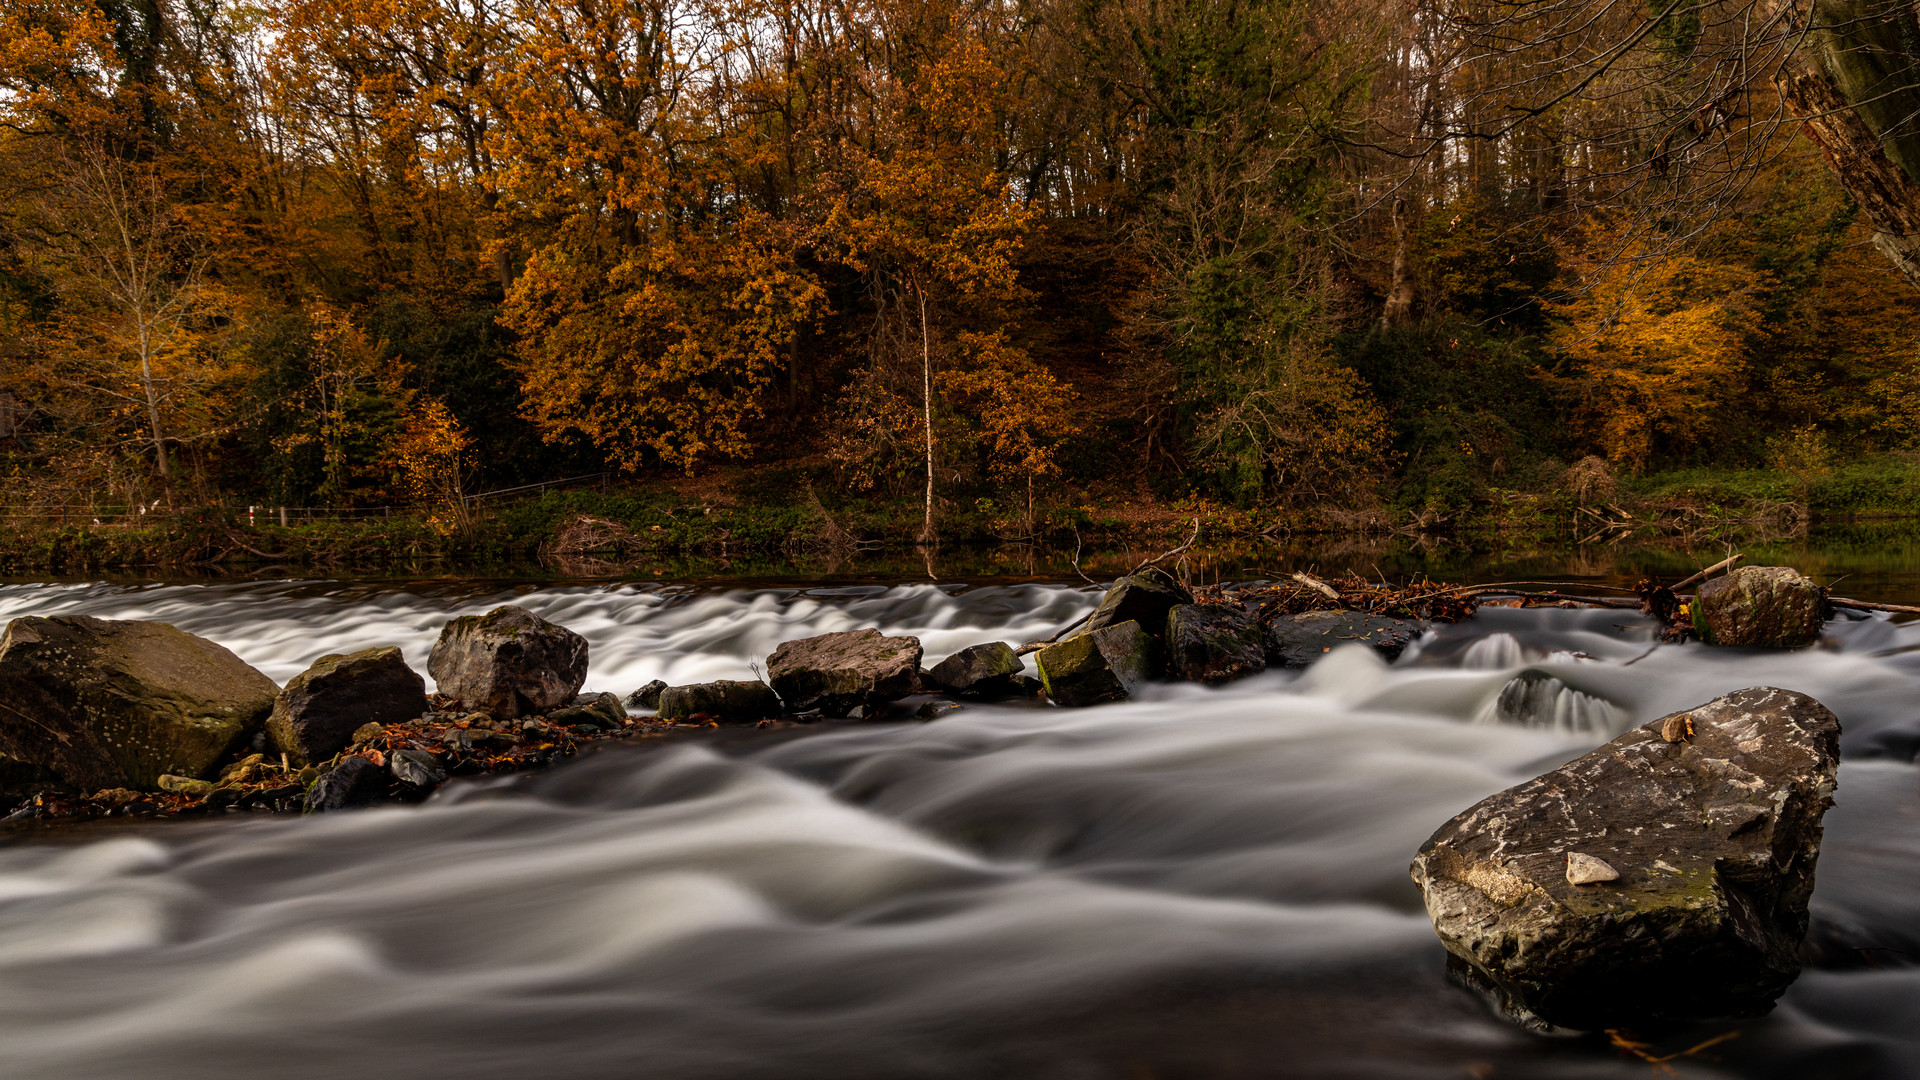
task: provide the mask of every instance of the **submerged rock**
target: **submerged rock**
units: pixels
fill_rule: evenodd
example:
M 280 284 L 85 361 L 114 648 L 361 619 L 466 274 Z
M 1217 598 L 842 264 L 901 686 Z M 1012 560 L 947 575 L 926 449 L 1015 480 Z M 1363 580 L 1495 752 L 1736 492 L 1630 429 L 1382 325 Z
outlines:
M 782 643 L 767 660 L 768 680 L 788 709 L 799 711 L 817 708 L 830 716 L 843 716 L 855 706 L 870 706 L 904 697 L 916 691 L 922 646 L 916 637 L 885 637 L 875 628 L 816 636 Z
M 947 657 L 924 675 L 923 681 L 931 687 L 963 698 L 982 699 L 1012 696 L 1022 691 L 1017 681 L 1024 668 L 1022 661 L 1006 643 L 997 641 L 968 647 Z
M 1321 611 L 1280 617 L 1271 626 L 1267 642 L 1268 659 L 1275 665 L 1294 668 L 1310 666 L 1339 645 L 1356 642 L 1368 645 L 1390 662 L 1398 658 L 1425 630 L 1420 622 L 1345 611 Z
M 779 715 L 782 710 L 781 700 L 770 687 L 760 681 L 717 681 L 667 688 L 660 696 L 658 717 L 668 720 L 681 720 L 704 716 L 723 723 L 751 723 Z
M 1738 691 L 1685 713 L 1643 725 L 1573 762 L 1484 800 L 1446 824 L 1420 849 L 1411 869 L 1456 975 L 1493 996 L 1510 1015 L 1528 1024 L 1587 1030 L 1760 1015 L 1768 1011 L 1797 974 L 1823 824 L 1837 778 L 1839 721 L 1807 695 L 1765 687 Z
M 465 709 L 482 711 L 501 719 L 544 713 L 569 703 L 585 681 L 589 649 L 585 639 L 524 609 L 510 605 L 499 607 L 483 616 L 464 616 L 448 623 L 430 653 L 428 668 L 440 691 Z
M 1047 696 L 1057 705 L 1075 707 L 1128 699 L 1153 674 L 1154 642 L 1136 623 L 1129 621 L 1076 636 L 1038 651 L 1035 661 Z
M 1237 607 L 1220 604 L 1183 604 L 1172 608 L 1167 617 L 1165 637 L 1168 670 L 1172 676 L 1193 681 L 1222 682 L 1265 671 L 1266 657 L 1262 633 L 1255 617 Z
M 163 774 L 203 778 L 225 755 L 258 730 L 272 708 L 278 687 L 222 646 L 163 623 L 106 620 L 83 616 L 15 618 L 0 642 L 0 728 L 0 756 L 47 767 L 80 790 L 125 787 L 153 790 Z
M 1626 713 L 1605 699 L 1570 687 L 1560 679 L 1541 671 L 1530 670 L 1522 672 L 1509 681 L 1475 720 L 1480 723 L 1491 723 L 1548 729 L 1564 734 L 1578 736 L 1606 736 L 1618 729 L 1626 719 Z
M 1166 627 L 1168 612 L 1176 606 L 1193 602 L 1191 592 L 1168 572 L 1154 567 L 1118 579 L 1107 591 L 1098 607 L 1075 634 L 1077 636 L 1130 621 L 1156 635 Z
M 1701 585 L 1691 605 L 1695 633 L 1707 644 L 1733 647 L 1798 648 L 1811 644 L 1820 637 L 1827 611 L 1825 591 L 1790 567 L 1743 567 Z
M 364 724 L 399 723 L 418 718 L 428 710 L 423 678 L 406 664 L 398 647 L 386 647 L 320 657 L 305 671 L 294 677 L 277 697 L 266 726 L 274 744 L 295 766 L 326 760 L 345 748 Z

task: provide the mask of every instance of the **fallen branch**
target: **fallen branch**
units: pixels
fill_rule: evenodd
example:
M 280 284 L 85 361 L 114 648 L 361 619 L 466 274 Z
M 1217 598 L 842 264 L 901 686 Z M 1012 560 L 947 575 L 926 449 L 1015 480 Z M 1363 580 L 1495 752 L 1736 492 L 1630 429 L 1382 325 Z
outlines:
M 1294 572 L 1289 576 L 1294 580 L 1320 593 L 1329 599 L 1338 602 L 1341 598 L 1339 592 L 1326 582 L 1303 572 Z
M 1048 637 L 1024 644 L 1014 650 L 1015 655 L 1025 655 L 1039 650 L 1058 641 L 1062 637 L 1085 623 L 1093 615 L 1091 611 L 1063 627 Z
M 1907 614 L 1920 614 L 1920 606 L 1872 603 L 1843 598 L 1830 598 L 1830 603 L 1835 606 L 1858 610 L 1873 611 Z
M 1134 567 L 1129 573 L 1137 573 L 1142 570 L 1165 560 L 1184 553 L 1190 549 L 1197 540 L 1200 529 L 1200 519 L 1196 516 L 1193 520 L 1193 529 L 1187 541 L 1178 547 L 1153 558 L 1147 560 Z
M 1700 584 L 1717 573 L 1729 569 L 1736 563 L 1745 558 L 1744 554 L 1734 554 L 1728 558 L 1699 571 L 1678 583 L 1670 587 L 1670 591 L 1678 594 L 1681 590 Z

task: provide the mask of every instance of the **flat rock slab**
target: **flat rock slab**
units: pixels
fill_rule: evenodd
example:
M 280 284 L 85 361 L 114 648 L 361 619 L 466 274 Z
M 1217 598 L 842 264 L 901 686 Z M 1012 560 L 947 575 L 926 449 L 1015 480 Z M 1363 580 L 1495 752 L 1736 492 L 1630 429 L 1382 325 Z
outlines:
M 1321 611 L 1276 618 L 1270 627 L 1267 642 L 1268 660 L 1276 666 L 1298 668 L 1312 665 L 1341 644 L 1355 643 L 1368 645 L 1388 661 L 1396 660 L 1425 630 L 1425 625 L 1416 621 L 1374 616 L 1349 611 Z
M 1076 636 L 1038 651 L 1035 661 L 1047 696 L 1058 706 L 1077 707 L 1129 699 L 1152 675 L 1155 662 L 1154 640 L 1135 623 L 1130 621 Z
M 1017 680 L 1025 668 L 1022 662 L 1006 642 L 991 642 L 965 648 L 947 657 L 928 672 L 923 681 L 933 688 L 967 699 L 987 699 L 1014 695 L 1023 691 Z
M 452 698 L 462 709 L 482 712 L 499 719 L 542 714 L 570 703 L 585 682 L 588 662 L 588 644 L 585 639 L 522 608 L 507 605 L 480 616 L 464 616 L 448 623 L 430 653 L 428 667 L 440 693 Z
M 1184 604 L 1169 610 L 1164 637 L 1169 675 L 1190 681 L 1223 682 L 1258 673 L 1266 669 L 1266 655 L 1262 632 L 1255 617 L 1237 607 L 1224 604 Z
M 1797 974 L 1823 825 L 1837 779 L 1839 722 L 1828 709 L 1805 694 L 1765 687 L 1743 690 L 1635 729 L 1573 762 L 1484 800 L 1437 830 L 1415 857 L 1411 872 L 1458 977 L 1489 994 L 1514 1018 L 1530 1025 L 1589 1030 L 1755 1016 L 1767 1012 Z
M 818 709 L 830 716 L 844 716 L 855 707 L 872 706 L 909 695 L 917 689 L 922 646 L 916 637 L 885 637 L 875 628 L 816 636 L 782 643 L 767 660 L 767 675 L 773 689 L 791 711 Z
M 780 715 L 782 708 L 781 700 L 769 686 L 757 681 L 723 681 L 670 687 L 660 693 L 658 715 L 663 720 L 685 720 L 703 716 L 721 723 L 751 723 Z
M 407 665 L 398 647 L 387 647 L 365 650 L 347 655 L 333 654 L 319 658 L 307 670 L 294 677 L 277 697 L 266 727 L 276 749 L 287 754 L 290 763 L 300 766 L 329 759 L 350 744 L 354 732 L 368 723 L 383 725 L 417 719 L 429 709 L 422 677 Z
M 1800 648 L 1816 642 L 1823 629 L 1828 606 L 1825 590 L 1790 567 L 1743 567 L 1703 584 L 1692 601 L 1694 632 L 1707 644 L 1731 647 Z
M 0 639 L 0 756 L 47 767 L 82 791 L 124 787 L 153 790 L 162 775 L 202 778 L 243 738 L 258 730 L 271 710 L 278 690 L 273 682 L 222 646 L 160 622 L 104 620 L 85 616 L 15 618 Z

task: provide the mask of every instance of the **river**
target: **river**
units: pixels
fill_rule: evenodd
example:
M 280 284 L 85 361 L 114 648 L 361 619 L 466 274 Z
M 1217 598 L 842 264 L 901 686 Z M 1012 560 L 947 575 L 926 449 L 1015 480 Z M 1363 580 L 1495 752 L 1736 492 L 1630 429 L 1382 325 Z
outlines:
M 1273 673 L 1218 689 L 1158 684 L 1139 700 L 1072 712 L 1033 705 L 968 706 L 932 723 L 848 725 L 623 745 L 542 774 L 453 783 L 425 805 L 292 819 L 248 815 L 0 839 L 0 1074 L 13 1078 L 812 1078 L 1645 1077 L 1654 1069 L 1594 1036 L 1549 1039 L 1515 1030 L 1452 984 L 1406 868 L 1416 847 L 1455 812 L 1656 716 L 1753 684 L 1810 692 L 1842 718 L 1844 764 L 1818 872 L 1811 965 L 1770 1017 L 1663 1036 L 1660 1054 L 1733 1030 L 1737 1036 L 1668 1066 L 1684 1077 L 1920 1076 L 1920 630 L 1882 617 L 1836 620 L 1823 647 L 1782 655 L 1649 645 L 1649 626 L 1630 611 L 1489 610 L 1431 635 L 1390 667 L 1359 648 L 1337 651 L 1305 674 Z M 751 675 L 781 640 L 865 626 L 922 638 L 929 662 L 984 639 L 1031 640 L 1090 609 L 1095 590 L 1055 584 L 755 585 L 255 582 L 0 584 L 0 617 L 70 613 L 164 620 L 219 641 L 282 683 L 320 654 L 397 643 L 418 669 L 445 619 L 511 600 L 583 634 L 591 644 L 590 691 Z

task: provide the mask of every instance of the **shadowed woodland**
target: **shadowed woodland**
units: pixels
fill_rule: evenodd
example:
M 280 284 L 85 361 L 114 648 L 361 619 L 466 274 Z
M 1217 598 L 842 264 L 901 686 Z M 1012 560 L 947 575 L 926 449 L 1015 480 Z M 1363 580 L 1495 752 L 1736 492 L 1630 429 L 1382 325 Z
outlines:
M 1770 468 L 1806 484 L 1872 454 L 1906 469 L 1920 376 L 1920 12 L 1905 0 L 1009 0 L 298 0 L 259 6 L 205 0 L 18 0 L 0 18 L 0 442 L 9 506 L 418 506 L 458 528 L 473 492 L 604 470 L 644 481 L 746 466 L 815 506 L 891 502 L 911 508 L 928 540 L 956 508 L 987 509 L 1025 527 L 1102 496 L 1291 508 L 1328 523 L 1460 519 L 1511 491 L 1554 492 L 1677 470 Z

